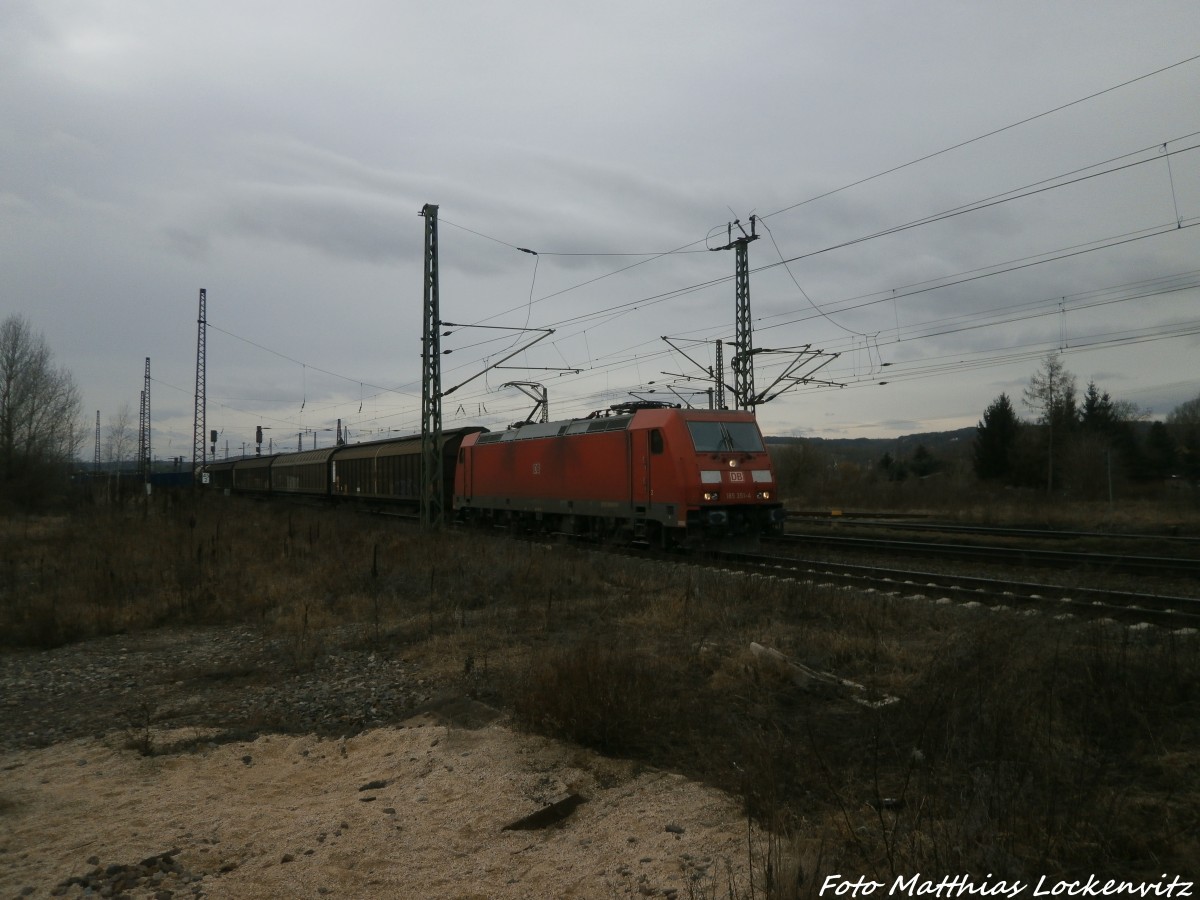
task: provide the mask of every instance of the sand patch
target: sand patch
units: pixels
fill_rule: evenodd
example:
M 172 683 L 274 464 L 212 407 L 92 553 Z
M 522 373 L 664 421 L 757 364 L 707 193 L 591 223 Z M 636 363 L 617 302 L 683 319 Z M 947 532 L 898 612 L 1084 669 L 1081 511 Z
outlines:
M 0 895 L 15 896 L 28 886 L 44 897 L 67 879 L 139 862 L 170 850 L 175 871 L 162 867 L 153 884 L 143 868 L 127 894 L 144 898 L 169 889 L 174 897 L 247 898 L 310 897 L 513 897 L 709 896 L 714 887 L 748 883 L 746 822 L 732 798 L 680 776 L 634 766 L 495 725 L 473 730 L 448 728 L 427 719 L 407 727 L 377 729 L 343 740 L 273 735 L 242 743 L 208 744 L 196 730 L 153 735 L 156 746 L 193 742 L 195 750 L 146 757 L 115 742 L 89 739 L 0 755 Z M 564 820 L 540 831 L 504 831 L 503 827 L 566 792 L 585 798 Z M 84 888 L 73 884 L 64 896 L 78 896 Z

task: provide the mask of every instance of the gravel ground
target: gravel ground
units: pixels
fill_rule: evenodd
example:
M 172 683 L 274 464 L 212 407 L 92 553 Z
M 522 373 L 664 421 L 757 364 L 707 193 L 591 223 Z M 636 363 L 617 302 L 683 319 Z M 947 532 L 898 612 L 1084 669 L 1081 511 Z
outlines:
M 445 695 L 413 663 L 389 653 L 365 651 L 348 631 L 325 640 L 325 652 L 309 665 L 297 665 L 293 642 L 244 627 L 228 628 L 173 628 L 99 638 L 47 651 L 7 651 L 0 654 L 0 750 L 41 747 L 67 740 L 125 731 L 133 741 L 151 725 L 157 730 L 198 727 L 226 729 L 232 739 L 269 731 L 342 736 L 398 722 Z

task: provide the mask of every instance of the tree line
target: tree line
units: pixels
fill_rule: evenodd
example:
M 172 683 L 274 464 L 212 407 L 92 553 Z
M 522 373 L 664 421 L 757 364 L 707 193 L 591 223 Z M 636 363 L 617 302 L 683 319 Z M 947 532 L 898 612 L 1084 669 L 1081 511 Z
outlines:
M 1112 496 L 1114 482 L 1171 479 L 1200 480 L 1200 395 L 1176 407 L 1163 422 L 1147 422 L 1148 415 L 1129 402 L 1114 399 L 1091 380 L 1079 398 L 1076 377 L 1065 368 L 1058 354 L 1050 354 L 1031 378 L 1021 400 L 1034 418 L 1022 420 L 1007 393 L 1001 393 L 985 410 L 977 426 L 971 458 L 974 474 L 981 481 L 1053 491 L 1064 490 L 1084 499 Z M 45 340 L 22 316 L 11 315 L 0 324 L 0 508 L 35 508 L 62 493 L 78 464 L 87 430 L 81 418 L 81 395 L 69 371 L 56 366 Z M 871 476 L 897 482 L 944 472 L 944 463 L 922 445 L 907 459 L 894 459 L 887 453 Z M 133 421 L 127 404 L 110 420 L 104 454 L 114 472 L 132 453 Z M 778 459 L 781 480 L 788 481 L 791 473 L 828 469 L 831 463 L 810 459 L 816 448 L 799 448 Z M 844 488 L 859 469 L 854 465 L 841 465 L 837 479 Z
M 1147 422 L 1147 414 L 1128 401 L 1116 400 L 1090 380 L 1081 399 L 1077 393 L 1077 380 L 1056 353 L 1047 356 L 1023 393 L 1023 405 L 1034 414 L 1031 422 L 1021 419 L 1007 393 L 1002 393 L 986 408 L 977 426 L 973 452 L 973 467 L 978 479 L 1012 486 L 1037 487 L 1049 492 L 1065 490 L 1082 497 L 1111 496 L 1115 480 L 1148 481 L 1175 478 L 1194 480 L 1200 477 L 1200 395 L 1178 406 L 1163 421 Z
M 0 324 L 0 507 L 34 508 L 64 487 L 81 448 L 85 432 L 81 419 L 81 397 L 70 371 L 55 366 L 52 354 L 43 337 L 21 316 L 11 315 Z
M 90 422 L 83 421 L 81 395 L 70 371 L 55 365 L 48 343 L 23 316 L 12 314 L 0 324 L 0 512 L 12 509 L 31 510 L 43 508 L 66 495 L 72 475 L 78 473 L 88 449 L 87 441 L 91 434 Z M 136 456 L 138 421 L 127 402 L 107 418 L 102 448 L 103 472 L 108 478 L 105 490 L 120 496 L 119 475 Z

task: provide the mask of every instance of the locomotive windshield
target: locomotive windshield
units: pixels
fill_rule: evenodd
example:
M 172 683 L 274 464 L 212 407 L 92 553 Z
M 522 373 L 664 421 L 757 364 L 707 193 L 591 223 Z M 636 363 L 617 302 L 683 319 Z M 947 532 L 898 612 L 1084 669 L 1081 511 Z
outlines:
M 755 424 L 750 422 L 690 421 L 687 424 L 697 452 L 725 452 L 730 451 L 763 452 L 764 448 L 759 432 Z

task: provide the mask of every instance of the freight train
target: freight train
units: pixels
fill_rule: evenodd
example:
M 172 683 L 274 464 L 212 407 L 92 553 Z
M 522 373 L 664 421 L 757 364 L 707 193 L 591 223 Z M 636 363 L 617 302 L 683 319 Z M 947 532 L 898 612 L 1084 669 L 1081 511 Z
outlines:
M 771 462 L 752 412 L 683 409 L 656 404 L 618 405 L 585 418 L 545 423 L 523 423 L 499 432 L 476 427 L 444 430 L 441 440 L 443 502 L 458 521 L 519 530 L 543 530 L 602 539 L 644 541 L 663 547 L 730 535 L 772 533 L 780 529 L 785 518 Z M 206 466 L 209 487 L 238 493 L 325 497 L 418 509 L 421 495 L 421 435 L 414 435 L 287 454 L 226 460 Z

